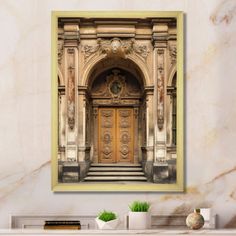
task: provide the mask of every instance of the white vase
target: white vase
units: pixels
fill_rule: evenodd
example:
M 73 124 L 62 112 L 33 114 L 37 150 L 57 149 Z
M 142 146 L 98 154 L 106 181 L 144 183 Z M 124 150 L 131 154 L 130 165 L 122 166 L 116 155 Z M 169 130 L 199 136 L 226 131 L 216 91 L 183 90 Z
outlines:
M 149 212 L 129 212 L 129 219 L 128 221 L 129 229 L 134 230 L 142 229 L 146 229 L 150 228 L 151 224 L 151 216 Z
M 107 230 L 108 228 L 108 230 L 111 229 L 116 229 L 119 223 L 119 219 L 118 218 L 107 222 L 101 220 L 97 217 L 95 220 L 97 225 L 99 229 Z

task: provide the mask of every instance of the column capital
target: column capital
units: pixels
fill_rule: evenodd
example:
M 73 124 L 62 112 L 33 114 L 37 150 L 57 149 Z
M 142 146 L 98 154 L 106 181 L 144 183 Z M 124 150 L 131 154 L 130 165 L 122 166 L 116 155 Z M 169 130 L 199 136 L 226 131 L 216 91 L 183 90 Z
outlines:
M 78 85 L 78 91 L 87 91 L 88 87 L 87 89 L 87 86 L 84 86 Z
M 87 86 L 78 86 L 78 95 L 81 95 L 88 96 L 88 90 Z
M 153 95 L 154 93 L 154 86 L 146 86 L 144 89 L 145 94 L 148 95 Z
M 79 23 L 80 22 L 65 22 L 63 26 L 64 34 L 64 46 L 67 47 L 74 47 L 78 46 L 78 45 L 80 41 Z
M 154 48 L 167 48 L 167 43 L 169 34 L 168 31 L 168 23 L 164 23 L 156 22 L 154 20 L 153 25 L 152 40 Z

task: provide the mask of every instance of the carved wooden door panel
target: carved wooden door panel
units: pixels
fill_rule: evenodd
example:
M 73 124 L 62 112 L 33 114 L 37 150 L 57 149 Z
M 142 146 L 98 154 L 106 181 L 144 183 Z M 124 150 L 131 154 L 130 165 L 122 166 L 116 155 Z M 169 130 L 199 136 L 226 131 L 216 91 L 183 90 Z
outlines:
M 99 109 L 99 120 L 98 118 L 99 126 L 99 141 L 98 139 L 99 147 L 99 162 L 104 163 L 112 163 L 116 162 L 115 143 L 116 139 L 115 135 L 116 127 L 115 128 L 116 122 L 116 113 L 115 109 L 111 108 L 101 108 L 103 109 Z
M 134 156 L 133 158 L 134 152 L 133 154 L 134 146 L 133 148 L 134 143 L 133 138 L 134 140 L 133 117 L 133 109 L 129 108 L 100 108 L 99 111 L 98 128 L 99 126 L 99 138 L 98 142 L 99 152 L 99 162 L 102 163 L 133 162 Z
M 133 109 L 127 108 L 120 108 L 118 109 L 117 110 L 117 157 L 117 162 L 133 162 L 133 155 L 134 157 L 133 148 L 134 150 L 133 143 L 133 133 L 134 135 L 133 128 Z

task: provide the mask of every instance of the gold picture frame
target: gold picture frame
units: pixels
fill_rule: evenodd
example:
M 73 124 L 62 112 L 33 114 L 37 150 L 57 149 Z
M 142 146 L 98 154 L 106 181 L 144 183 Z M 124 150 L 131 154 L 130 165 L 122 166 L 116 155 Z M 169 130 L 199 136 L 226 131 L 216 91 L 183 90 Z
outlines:
M 183 60 L 184 51 L 183 44 L 183 12 L 179 11 L 144 11 L 140 12 L 136 11 L 132 12 L 101 12 L 59 11 L 52 11 L 52 36 L 51 52 L 52 63 L 51 67 L 52 87 L 52 121 L 51 166 L 52 176 L 51 181 L 52 191 L 57 192 L 63 192 L 65 191 L 74 192 L 180 192 L 184 191 L 184 93 Z M 150 149 L 154 159 L 153 164 L 152 173 L 157 173 L 157 180 L 159 177 L 159 173 L 169 176 L 170 166 L 169 162 L 162 158 L 163 153 L 169 153 L 170 159 L 175 159 L 175 182 L 146 182 L 142 183 L 130 182 L 81 182 L 61 182 L 59 176 L 61 165 L 59 162 L 59 149 L 65 152 L 69 147 L 59 147 L 59 138 L 60 134 L 59 125 L 59 97 L 58 72 L 58 62 L 63 52 L 59 50 L 59 42 L 58 35 L 61 34 L 59 27 L 59 21 L 64 23 L 64 32 L 63 40 L 67 37 L 67 49 L 68 51 L 73 43 L 73 37 L 77 37 L 77 41 L 81 37 L 93 38 L 94 32 L 85 27 L 81 33 L 80 24 L 81 20 L 88 21 L 85 25 L 89 25 L 93 24 L 100 27 L 97 31 L 98 36 L 107 40 L 114 41 L 114 48 L 110 49 L 102 48 L 107 57 L 114 52 L 114 49 L 124 58 L 121 54 L 130 53 L 129 49 L 122 46 L 126 39 L 135 38 L 138 33 L 140 37 L 152 37 L 151 42 L 156 45 L 156 56 L 150 59 L 146 59 L 148 51 L 145 47 L 133 48 L 132 49 L 140 60 L 140 64 L 151 63 L 150 65 L 157 65 L 157 69 L 151 72 L 155 78 L 153 88 L 154 99 L 152 105 L 155 117 L 152 131 L 157 133 L 165 127 L 169 119 L 176 120 L 175 128 L 169 128 L 169 132 L 176 136 L 175 147 L 164 144 L 169 137 L 167 133 L 164 134 L 164 141 L 157 138 L 153 141 L 153 149 Z M 172 73 L 174 66 L 177 74 L 176 86 L 175 88 L 177 101 L 175 114 L 171 113 L 172 118 L 167 117 L 167 102 L 166 98 L 173 89 L 170 84 L 167 90 L 167 85 L 159 84 L 159 76 L 166 73 L 163 77 L 164 84 L 167 84 L 166 80 L 167 76 L 167 64 L 173 67 L 172 71 L 168 70 L 168 77 Z M 120 28 L 124 27 L 125 32 L 118 33 L 103 27 L 111 24 L 111 20 L 115 20 L 117 29 L 117 23 L 121 24 Z M 72 71 L 76 66 L 80 67 L 80 61 L 77 57 L 79 53 L 75 52 L 74 64 L 70 66 Z M 79 84 L 75 84 L 74 93 L 84 92 L 85 87 Z M 75 146 L 76 163 L 78 162 L 81 154 L 77 143 Z M 74 125 L 77 121 L 67 117 L 66 119 L 67 125 Z M 162 86 L 164 98 L 158 97 L 161 92 L 156 90 L 158 86 Z M 143 31 L 137 32 L 138 24 L 143 25 Z M 88 57 L 98 49 L 92 48 L 88 53 Z M 73 18 L 78 23 L 77 28 L 71 23 Z M 152 31 L 147 27 L 146 18 L 150 24 Z M 146 159 L 146 164 L 150 154 L 144 154 Z M 79 106 L 77 101 L 75 111 L 78 112 Z M 71 78 L 78 77 L 78 73 L 76 72 Z M 148 92 L 150 87 L 146 86 L 144 90 Z M 148 127 L 144 134 L 151 132 Z M 175 47 L 171 48 L 171 42 L 175 43 Z M 106 23 L 101 23 L 104 19 L 108 19 Z M 86 126 L 85 126 L 81 132 L 86 132 Z M 160 103 L 162 110 L 157 110 Z M 129 25 L 125 20 L 133 22 Z M 80 135 L 80 130 L 78 129 L 76 134 Z M 68 62 L 62 62 L 68 67 Z M 81 140 L 76 135 L 75 140 Z M 170 25 L 177 27 L 172 29 Z M 118 93 L 122 89 L 118 87 Z M 67 107 L 70 101 L 66 101 Z M 155 165 L 155 159 L 159 164 Z M 141 146 L 140 148 L 139 152 L 142 153 Z M 67 91 L 67 87 L 62 89 Z M 144 101 L 148 101 L 147 96 Z M 73 152 L 73 146 L 71 145 L 71 149 Z M 144 170 L 146 166 L 142 164 Z M 132 44 L 137 42 L 130 41 Z M 109 33 L 111 37 L 106 35 Z M 124 39 L 121 35 L 124 34 Z

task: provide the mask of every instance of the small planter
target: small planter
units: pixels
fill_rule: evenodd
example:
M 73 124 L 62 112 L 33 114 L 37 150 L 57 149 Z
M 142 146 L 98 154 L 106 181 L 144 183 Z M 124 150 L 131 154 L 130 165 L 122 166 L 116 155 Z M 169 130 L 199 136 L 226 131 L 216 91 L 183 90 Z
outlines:
M 116 229 L 119 223 L 119 219 L 118 218 L 113 220 L 109 221 L 106 222 L 101 220 L 97 217 L 95 220 L 99 229 L 106 230 Z
M 129 229 L 134 230 L 142 229 L 146 229 L 150 228 L 151 224 L 151 216 L 149 212 L 129 212 L 129 219 L 128 223 Z

